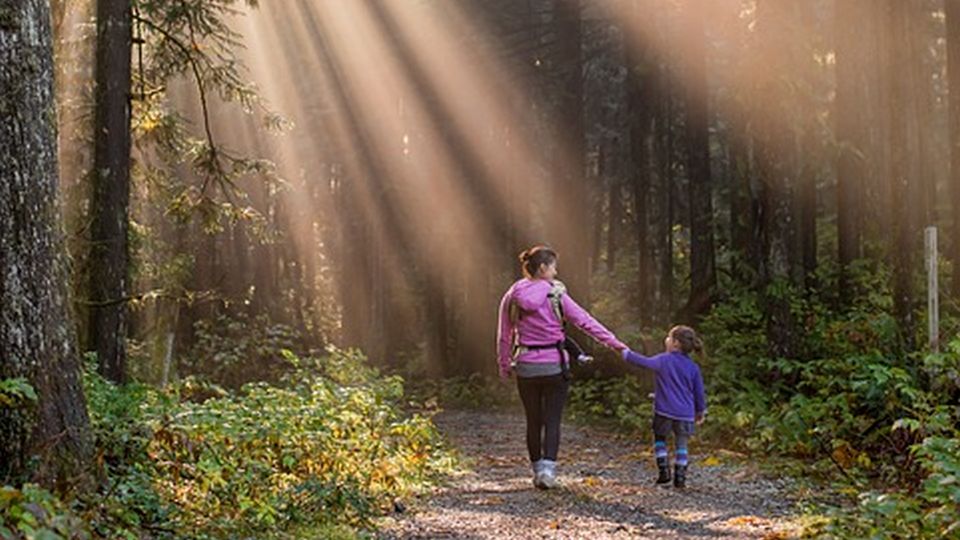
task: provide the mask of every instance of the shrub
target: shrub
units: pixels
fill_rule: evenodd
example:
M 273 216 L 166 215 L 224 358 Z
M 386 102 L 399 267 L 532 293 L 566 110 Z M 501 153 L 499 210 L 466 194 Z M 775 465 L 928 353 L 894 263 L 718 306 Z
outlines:
M 0 538 L 83 538 L 87 531 L 106 538 L 170 538 L 285 537 L 289 531 L 320 531 L 346 538 L 353 527 L 370 527 L 371 518 L 393 508 L 394 500 L 421 491 L 454 465 L 429 417 L 403 413 L 404 386 L 400 377 L 385 377 L 368 365 L 361 353 L 331 349 L 326 357 L 302 359 L 287 351 L 284 361 L 294 366 L 283 378 L 283 384 L 249 383 L 234 393 L 220 390 L 197 394 L 197 379 L 162 390 L 136 384 L 117 386 L 98 376 L 93 365 L 86 370 L 85 383 L 102 482 L 100 492 L 75 502 L 79 521 L 53 495 L 30 486 L 0 490 Z

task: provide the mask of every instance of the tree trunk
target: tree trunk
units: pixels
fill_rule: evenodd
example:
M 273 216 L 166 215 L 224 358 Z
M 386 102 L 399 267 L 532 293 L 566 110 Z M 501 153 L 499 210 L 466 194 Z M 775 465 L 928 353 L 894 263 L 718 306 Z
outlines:
M 659 212 L 660 216 L 659 255 L 660 268 L 659 275 L 659 291 L 661 312 L 658 321 L 664 324 L 670 324 L 673 318 L 674 298 L 674 225 L 676 220 L 675 197 L 675 188 L 676 176 L 673 125 L 674 117 L 673 99 L 669 93 L 662 92 L 666 87 L 666 76 L 657 87 L 661 92 L 656 138 L 659 143 L 656 153 L 659 157 Z
M 632 158 L 632 192 L 634 215 L 634 224 L 638 250 L 637 285 L 634 301 L 640 308 L 639 320 L 641 328 L 652 322 L 652 297 L 650 286 L 655 272 L 651 250 L 648 204 L 648 199 L 651 189 L 652 163 L 650 149 L 650 137 L 652 133 L 655 105 L 658 64 L 649 48 L 653 44 L 645 42 L 639 45 L 628 43 L 626 52 L 627 76 L 627 98 L 629 117 L 629 133 Z M 636 22 L 643 24 L 641 7 L 634 2 L 632 16 Z
M 691 229 L 690 268 L 691 289 L 685 312 L 688 318 L 695 318 L 709 310 L 712 295 L 716 285 L 714 246 L 712 188 L 710 164 L 709 133 L 709 100 L 706 70 L 706 52 L 703 14 L 705 7 L 705 1 L 690 1 L 687 6 L 684 15 L 685 35 L 688 43 L 685 85 L 686 119 L 685 128 Z
M 842 306 L 849 306 L 855 296 L 849 274 L 851 263 L 862 256 L 860 218 L 864 195 L 865 162 L 863 156 L 867 149 L 863 105 L 866 100 L 863 90 L 866 82 L 862 61 L 866 52 L 862 39 L 853 32 L 843 30 L 865 19 L 864 0 L 837 0 L 835 11 L 836 59 L 836 95 L 834 107 L 836 136 L 839 149 L 837 156 L 837 208 L 839 279 L 839 297 Z
M 425 322 L 430 330 L 426 334 L 426 352 L 428 371 L 428 375 L 435 379 L 453 375 L 455 368 L 450 361 L 450 357 L 448 349 L 449 334 L 448 319 L 448 312 L 441 283 L 426 283 L 425 288 Z
M 929 127 L 936 124 L 933 108 L 934 91 L 933 87 L 935 76 L 930 67 L 934 60 L 929 51 L 937 46 L 931 38 L 930 22 L 932 18 L 930 3 L 925 0 L 912 0 L 909 18 L 910 65 L 912 69 L 908 71 L 913 83 L 910 89 L 912 95 L 910 113 L 910 133 L 914 150 L 910 152 L 912 177 L 916 180 L 914 189 L 919 191 L 914 223 L 919 234 L 924 225 L 936 225 L 936 180 L 934 172 L 935 154 L 931 143 L 933 131 Z
M 90 300 L 94 304 L 90 310 L 88 348 L 96 352 L 101 373 L 107 378 L 118 383 L 126 379 L 127 288 L 128 270 L 128 215 L 130 184 L 130 120 L 131 50 L 131 3 L 127 0 L 98 0 L 97 5 L 97 31 L 93 190 L 91 204 Z
M 763 253 L 760 277 L 765 293 L 764 305 L 766 317 L 767 335 L 771 355 L 778 358 L 797 358 L 799 336 L 796 322 L 791 311 L 789 293 L 794 274 L 795 255 L 790 249 L 795 245 L 796 223 L 793 200 L 795 179 L 791 177 L 789 154 L 793 147 L 792 135 L 786 120 L 789 116 L 785 102 L 789 95 L 782 75 L 787 73 L 790 43 L 787 38 L 796 19 L 791 11 L 796 8 L 787 0 L 771 0 L 758 5 L 757 23 L 760 41 L 769 53 L 756 90 L 759 95 L 765 96 L 765 105 L 758 108 L 756 124 L 755 143 L 759 173 L 758 197 L 759 213 L 759 235 Z
M 0 483 L 16 483 L 30 478 L 49 487 L 62 487 L 80 480 L 91 459 L 92 445 L 76 347 L 74 326 L 70 313 L 67 284 L 68 275 L 58 201 L 58 178 L 50 14 L 46 0 L 21 0 L 0 6 L 0 118 L 0 202 L 0 334 L 0 380 L 23 377 L 33 386 L 38 400 L 13 407 L 0 406 Z
M 947 37 L 948 60 L 949 108 L 949 131 L 951 168 L 950 177 L 953 224 L 953 233 L 951 255 L 954 270 L 953 275 L 952 292 L 955 297 L 960 293 L 960 247 L 960 0 L 945 0 Z
M 617 252 L 620 241 L 620 234 L 621 222 L 623 218 L 623 204 L 621 190 L 621 185 L 619 176 L 611 177 L 608 193 L 608 210 L 607 253 L 607 260 L 606 260 L 608 272 L 612 273 L 615 269 L 617 260 Z
M 729 134 L 732 139 L 730 143 L 731 191 L 730 199 L 731 225 L 730 235 L 732 248 L 739 259 L 749 265 L 749 261 L 754 260 L 751 251 L 751 233 L 754 227 L 751 210 L 753 177 L 753 169 L 751 161 L 749 138 L 744 127 Z M 735 118 L 735 126 L 746 126 L 747 122 L 739 112 Z
M 903 345 L 909 350 L 913 350 L 915 328 L 913 278 L 919 238 L 915 238 L 916 229 L 914 220 L 917 189 L 911 190 L 908 179 L 909 170 L 907 116 L 912 81 L 905 75 L 911 72 L 909 68 L 909 35 L 907 30 L 909 7 L 903 0 L 888 0 L 887 25 L 886 31 L 889 38 L 889 57 L 886 69 L 886 83 L 889 89 L 889 111 L 890 123 L 889 138 L 891 165 L 891 194 L 889 215 L 894 224 L 893 269 L 894 311 Z
M 809 163 L 802 163 L 800 168 L 797 194 L 798 210 L 799 247 L 801 254 L 800 266 L 802 275 L 800 281 L 808 292 L 816 289 L 817 251 L 817 180 L 816 165 Z M 801 156 L 816 156 L 814 147 L 817 143 L 814 135 L 810 130 L 803 134 Z M 814 127 L 808 124 L 808 128 Z
M 561 276 L 573 296 L 585 304 L 589 303 L 590 222 L 585 210 L 590 207 L 591 200 L 585 177 L 585 134 L 583 118 L 583 77 L 581 0 L 556 0 L 556 32 L 561 38 L 558 43 L 558 55 L 564 82 L 561 86 L 560 102 L 558 106 L 560 135 L 559 139 L 564 159 L 556 159 L 559 169 L 556 176 L 559 180 L 556 198 L 557 202 L 552 209 L 552 234 L 555 239 L 561 261 Z

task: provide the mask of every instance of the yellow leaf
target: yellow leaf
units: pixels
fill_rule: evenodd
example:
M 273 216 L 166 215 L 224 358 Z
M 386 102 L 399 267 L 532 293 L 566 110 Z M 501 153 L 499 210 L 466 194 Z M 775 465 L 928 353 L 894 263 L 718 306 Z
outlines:
M 585 478 L 584 477 L 583 484 L 589 487 L 593 487 L 597 486 L 601 484 L 601 482 L 598 478 L 591 476 L 589 476 Z
M 706 467 L 712 467 L 719 466 L 722 462 L 715 456 L 709 456 L 703 460 L 702 465 Z
M 728 524 L 735 526 L 739 526 L 743 525 L 750 526 L 757 526 L 763 524 L 764 521 L 762 519 L 755 516 L 739 516 L 728 520 Z

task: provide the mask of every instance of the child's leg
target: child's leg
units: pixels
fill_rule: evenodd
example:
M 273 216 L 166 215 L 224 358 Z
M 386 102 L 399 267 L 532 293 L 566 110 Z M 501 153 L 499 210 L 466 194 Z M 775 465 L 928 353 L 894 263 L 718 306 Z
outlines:
M 686 474 L 688 465 L 688 444 L 690 436 L 693 432 L 693 422 L 686 422 L 676 421 L 674 424 L 674 432 L 676 439 L 676 452 L 674 478 L 674 483 L 675 487 L 681 488 L 685 487 Z
M 659 467 L 666 467 L 668 464 L 668 454 L 667 439 L 655 434 L 655 442 L 654 449 L 656 462 Z
M 676 447 L 675 464 L 681 466 L 688 466 L 688 450 L 689 434 L 683 432 L 685 431 L 682 428 L 676 432 Z
M 670 431 L 670 419 L 655 415 L 653 423 L 654 433 L 654 450 L 655 458 L 659 473 L 657 480 L 657 484 L 668 483 L 670 479 L 667 441 Z

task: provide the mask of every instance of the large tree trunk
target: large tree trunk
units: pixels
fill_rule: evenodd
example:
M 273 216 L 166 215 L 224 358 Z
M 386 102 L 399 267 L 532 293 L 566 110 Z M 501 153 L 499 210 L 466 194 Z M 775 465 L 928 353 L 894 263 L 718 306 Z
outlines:
M 924 225 L 936 225 L 936 179 L 934 165 L 937 159 L 931 143 L 934 139 L 930 126 L 936 125 L 933 108 L 934 92 L 934 81 L 939 74 L 933 73 L 940 68 L 930 68 L 937 61 L 929 51 L 937 47 L 931 30 L 932 9 L 940 10 L 926 0 L 913 0 L 908 18 L 909 34 L 908 38 L 911 70 L 907 71 L 912 81 L 910 89 L 912 96 L 909 112 L 909 131 L 911 138 L 911 177 L 915 179 L 914 190 L 918 190 L 917 205 L 915 209 L 914 223 L 918 233 Z
M 608 271 L 612 273 L 615 269 L 618 246 L 621 242 L 620 237 L 620 228 L 623 217 L 622 184 L 619 174 L 615 174 L 610 180 L 608 191 L 608 220 L 607 243 L 607 257 L 606 261 Z
M 676 220 L 675 199 L 675 188 L 676 176 L 673 126 L 674 116 L 673 98 L 666 92 L 667 78 L 665 72 L 658 85 L 659 99 L 657 126 L 655 133 L 656 153 L 659 158 L 658 167 L 659 191 L 659 207 L 660 222 L 658 249 L 660 267 L 659 272 L 659 304 L 661 312 L 657 320 L 663 324 L 671 324 L 673 319 L 674 299 L 674 226 Z
M 31 478 L 48 486 L 76 481 L 90 462 L 92 448 L 84 397 L 80 381 L 74 327 L 69 315 L 66 260 L 57 197 L 58 179 L 50 15 L 47 0 L 21 0 L 5 3 L 0 9 L 0 115 L 0 234 L 0 372 L 0 380 L 23 377 L 34 387 L 38 400 L 15 407 L 0 406 L 0 482 L 9 483 Z
M 694 318 L 708 310 L 711 304 L 711 297 L 716 286 L 716 278 L 714 248 L 712 190 L 710 163 L 709 134 L 709 100 L 706 67 L 706 54 L 703 13 L 705 8 L 705 1 L 689 1 L 684 14 L 685 37 L 688 44 L 685 84 L 686 130 L 686 147 L 691 228 L 690 269 L 691 288 L 687 305 L 684 310 L 687 317 Z
M 863 156 L 867 145 L 863 107 L 866 97 L 862 90 L 866 83 L 862 60 L 866 52 L 862 39 L 852 32 L 842 30 L 867 19 L 863 0 L 838 0 L 836 4 L 835 21 L 836 33 L 836 95 L 834 108 L 836 137 L 839 145 L 837 157 L 837 209 L 839 277 L 839 295 L 842 306 L 848 306 L 854 297 L 849 272 L 851 263 L 862 256 L 860 218 L 864 193 L 865 163 Z
M 648 33 L 642 37 L 641 43 L 627 43 L 626 59 L 627 69 L 627 99 L 629 115 L 629 133 L 632 158 L 632 186 L 634 221 L 638 255 L 636 290 L 634 300 L 640 308 L 639 320 L 641 328 L 652 322 L 653 307 L 651 284 L 656 272 L 651 251 L 655 235 L 650 235 L 648 200 L 651 190 L 653 165 L 650 149 L 654 115 L 656 108 L 658 62 L 651 50 L 654 44 Z M 634 2 L 632 8 L 633 28 L 643 28 L 646 3 L 642 6 Z
M 790 251 L 795 245 L 796 223 L 793 200 L 795 180 L 791 175 L 789 153 L 793 149 L 792 134 L 786 122 L 788 108 L 784 102 L 790 96 L 783 76 L 787 73 L 790 43 L 787 39 L 796 20 L 790 0 L 768 0 L 758 6 L 757 23 L 760 40 L 767 52 L 756 90 L 765 99 L 757 111 L 755 142 L 759 175 L 758 216 L 759 237 L 763 252 L 760 279 L 765 289 L 765 306 L 767 333 L 771 356 L 782 358 L 797 358 L 799 337 L 796 321 L 793 317 L 787 292 L 795 274 L 795 254 Z
M 732 139 L 730 145 L 731 189 L 730 200 L 730 226 L 731 246 L 738 258 L 744 262 L 746 267 L 750 267 L 750 262 L 756 257 L 751 252 L 751 233 L 754 228 L 754 221 L 752 217 L 752 205 L 753 167 L 751 161 L 750 139 L 744 127 L 729 134 Z M 744 113 L 737 113 L 734 119 L 734 125 L 741 126 L 748 125 Z
M 591 228 L 587 211 L 591 206 L 591 200 L 585 177 L 585 134 L 583 116 L 583 80 L 581 0 L 556 0 L 556 32 L 561 38 L 558 43 L 559 66 L 563 74 L 559 110 L 560 141 L 563 159 L 554 160 L 559 168 L 555 177 L 559 180 L 556 201 L 551 210 L 553 227 L 550 235 L 556 239 L 561 262 L 561 276 L 567 285 L 573 297 L 585 304 L 589 302 L 590 246 L 590 234 Z
M 952 202 L 953 227 L 951 256 L 954 270 L 953 275 L 952 293 L 956 297 L 960 291 L 960 0 L 945 0 L 948 58 L 950 151 L 951 165 L 950 179 Z
M 800 30 L 794 47 L 797 52 L 791 56 L 799 64 L 795 68 L 805 88 L 797 98 L 802 108 L 801 131 L 797 143 L 796 166 L 798 178 L 796 197 L 798 225 L 797 239 L 797 249 L 799 256 L 795 281 L 804 286 L 807 293 L 816 290 L 817 250 L 817 225 L 818 203 L 817 191 L 819 150 L 819 137 L 815 111 L 810 104 L 816 97 L 814 94 L 820 74 L 813 54 L 803 53 L 814 48 L 817 39 L 818 27 L 814 4 L 809 2 L 797 3 L 796 28 Z
M 912 72 L 909 68 L 909 37 L 907 26 L 910 6 L 902 0 L 888 0 L 887 25 L 886 31 L 889 38 L 889 56 L 886 68 L 886 83 L 889 89 L 889 111 L 890 123 L 889 138 L 891 165 L 890 177 L 891 191 L 889 216 L 893 223 L 894 237 L 892 249 L 894 306 L 894 311 L 903 345 L 909 350 L 913 348 L 916 323 L 914 312 L 914 294 L 912 282 L 919 240 L 914 220 L 918 189 L 911 189 L 908 178 L 909 170 L 907 115 L 912 84 L 907 74 Z
M 97 353 L 101 374 L 115 382 L 123 382 L 126 377 L 126 353 L 125 344 L 127 320 L 126 304 L 128 267 L 128 215 L 130 184 L 130 120 L 131 50 L 131 5 L 129 0 L 98 0 L 97 5 L 97 41 L 93 193 L 90 207 L 92 215 L 90 265 L 90 321 L 87 347 Z
M 808 292 L 812 291 L 816 288 L 817 252 L 817 179 L 816 166 L 812 163 L 803 163 L 800 167 L 797 192 L 798 242 L 800 253 L 800 281 Z M 803 134 L 803 142 L 801 146 L 801 155 L 815 155 L 814 147 L 817 143 L 814 134 L 809 131 Z

